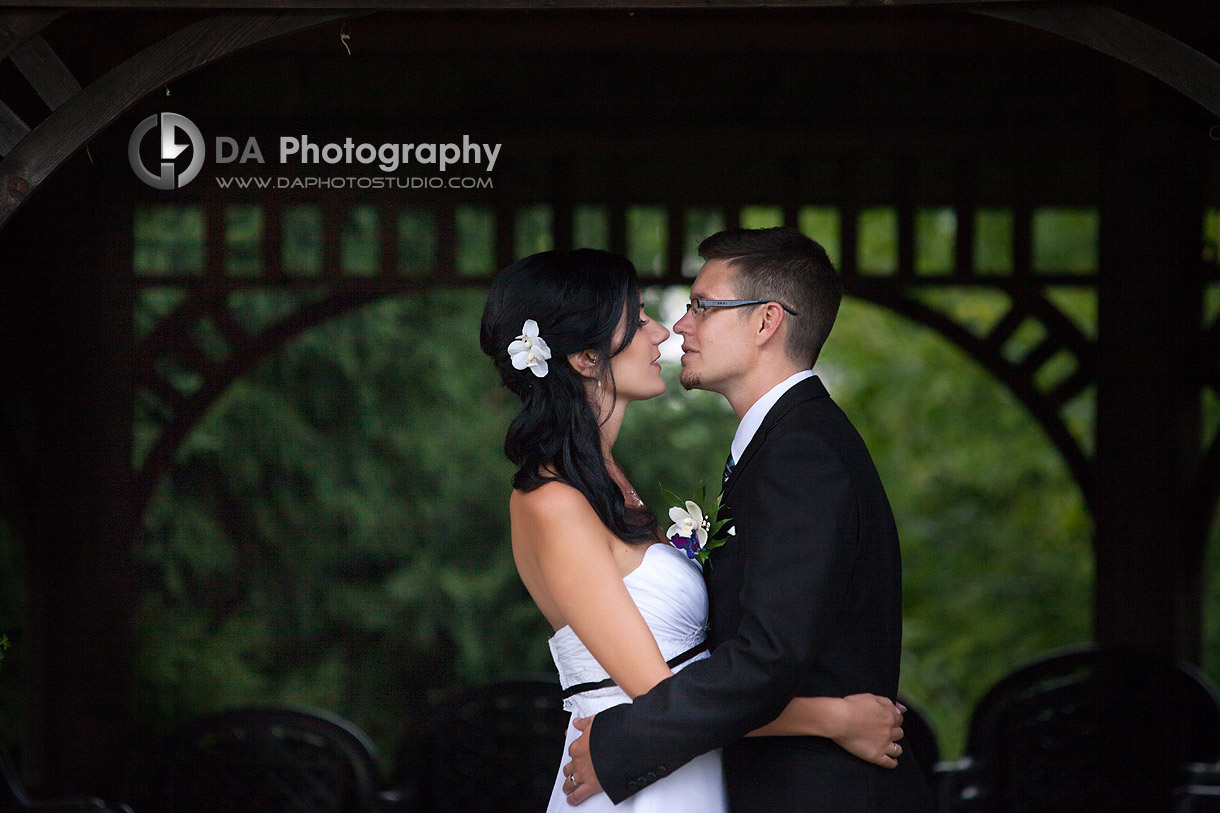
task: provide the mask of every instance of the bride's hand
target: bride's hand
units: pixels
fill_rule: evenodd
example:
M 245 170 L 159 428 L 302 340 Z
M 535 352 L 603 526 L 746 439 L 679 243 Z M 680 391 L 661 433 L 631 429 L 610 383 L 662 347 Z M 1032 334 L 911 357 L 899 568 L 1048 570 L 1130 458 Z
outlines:
M 902 725 L 904 707 L 886 698 L 870 694 L 854 694 L 841 699 L 839 734 L 830 738 L 854 756 L 885 768 L 895 768 L 903 749 L 897 743 L 903 736 Z

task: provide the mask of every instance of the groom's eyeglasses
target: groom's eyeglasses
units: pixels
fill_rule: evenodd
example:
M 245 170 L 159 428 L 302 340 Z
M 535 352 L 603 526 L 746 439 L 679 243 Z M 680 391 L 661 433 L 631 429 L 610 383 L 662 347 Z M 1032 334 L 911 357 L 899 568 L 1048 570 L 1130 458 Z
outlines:
M 734 308 L 746 306 L 765 304 L 776 302 L 788 313 L 794 316 L 798 315 L 795 311 L 777 300 L 724 300 L 702 299 L 692 299 L 686 306 L 688 312 L 696 316 L 702 316 L 708 309 L 719 308 Z

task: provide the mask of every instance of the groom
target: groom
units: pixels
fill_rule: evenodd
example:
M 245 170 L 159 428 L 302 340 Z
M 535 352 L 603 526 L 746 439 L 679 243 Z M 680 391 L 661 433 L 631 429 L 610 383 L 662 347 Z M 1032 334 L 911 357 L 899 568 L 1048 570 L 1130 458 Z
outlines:
M 890 506 L 865 444 L 811 370 L 834 322 L 842 295 L 839 278 L 822 247 L 792 228 L 756 230 L 733 229 L 708 237 L 698 248 L 706 262 L 693 285 L 688 313 L 673 328 L 684 337 L 681 382 L 687 388 L 720 392 L 740 418 L 725 476 L 722 512 L 733 531 L 705 568 L 710 598 L 710 658 L 693 663 L 631 703 L 609 708 L 588 721 L 586 732 L 569 748 L 574 760 L 564 771 L 582 782 L 568 798 L 576 804 L 603 788 L 615 804 L 706 751 L 720 747 L 732 811 L 931 811 L 931 794 L 910 756 L 890 770 L 856 759 L 827 738 L 743 736 L 775 718 L 793 696 L 844 696 L 865 691 L 894 699 L 898 688 L 901 630 L 901 571 L 898 539 Z

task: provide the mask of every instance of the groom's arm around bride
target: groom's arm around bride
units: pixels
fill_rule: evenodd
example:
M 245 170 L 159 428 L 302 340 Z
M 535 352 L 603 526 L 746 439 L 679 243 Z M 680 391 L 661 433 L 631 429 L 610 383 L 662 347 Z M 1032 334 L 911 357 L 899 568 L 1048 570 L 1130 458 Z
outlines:
M 724 769 L 732 810 L 922 811 L 932 809 L 928 790 L 909 755 L 892 771 L 853 757 L 829 739 L 814 737 L 742 737 L 775 718 L 792 696 L 843 696 L 866 692 L 892 698 L 897 694 L 901 632 L 901 569 L 897 534 L 885 491 L 862 439 L 817 378 L 807 372 L 829 332 L 841 296 L 838 280 L 821 247 L 791 229 L 737 230 L 709 238 L 699 249 L 708 260 L 692 289 L 692 299 L 713 302 L 762 301 L 748 312 L 727 313 L 696 306 L 674 329 L 684 336 L 683 383 L 723 393 L 743 421 L 734 445 L 736 463 L 722 496 L 736 532 L 709 559 L 712 657 L 688 667 L 628 704 L 609 709 L 593 718 L 587 735 L 573 745 L 574 757 L 587 748 L 598 783 L 616 803 L 708 750 L 724 746 Z M 793 353 L 789 333 L 800 319 L 820 321 L 810 353 Z

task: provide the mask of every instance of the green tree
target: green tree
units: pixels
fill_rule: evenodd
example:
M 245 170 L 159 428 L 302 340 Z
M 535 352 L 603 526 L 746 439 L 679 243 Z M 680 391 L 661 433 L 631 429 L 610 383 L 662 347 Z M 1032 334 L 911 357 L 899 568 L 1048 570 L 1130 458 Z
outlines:
M 236 702 L 270 701 L 319 705 L 349 715 L 384 743 L 394 743 L 426 692 L 502 672 L 546 668 L 545 626 L 515 575 L 507 542 L 506 500 L 512 470 L 500 451 L 513 406 L 476 344 L 483 297 L 480 292 L 440 292 L 383 301 L 309 330 L 257 365 L 218 400 L 185 442 L 146 516 L 142 547 L 153 578 L 139 617 L 142 636 L 140 675 L 150 727 L 158 730 L 210 709 Z

